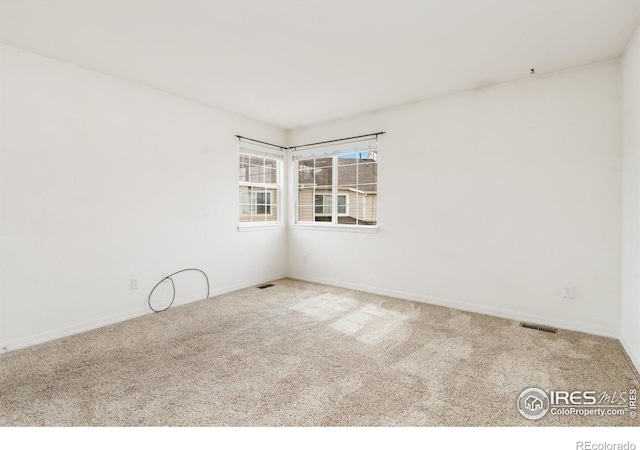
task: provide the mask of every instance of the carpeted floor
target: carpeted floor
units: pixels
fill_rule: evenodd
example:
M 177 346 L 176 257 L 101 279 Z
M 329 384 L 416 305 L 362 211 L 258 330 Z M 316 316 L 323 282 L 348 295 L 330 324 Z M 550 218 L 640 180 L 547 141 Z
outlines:
M 536 421 L 525 420 L 515 408 L 519 392 L 528 387 L 561 390 L 585 389 L 620 393 L 640 386 L 640 379 L 617 341 L 564 330 L 557 335 L 521 328 L 517 322 L 328 286 L 286 279 L 265 290 L 250 288 L 8 354 L 0 357 L 0 425 L 105 426 L 409 426 L 526 426 L 530 425 L 639 426 L 640 420 L 625 416 L 593 417 L 548 415 Z

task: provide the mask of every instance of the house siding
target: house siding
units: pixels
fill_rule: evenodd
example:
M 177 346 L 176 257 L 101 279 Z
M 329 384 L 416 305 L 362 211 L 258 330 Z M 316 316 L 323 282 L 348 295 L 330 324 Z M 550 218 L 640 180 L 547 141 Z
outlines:
M 338 195 L 348 195 L 348 216 L 358 220 L 364 220 L 368 221 L 377 220 L 377 193 L 371 193 L 364 194 L 345 189 L 338 190 Z M 303 188 L 298 190 L 298 220 L 301 222 L 314 222 L 314 194 L 331 195 L 331 189 L 315 189 L 315 194 L 313 188 Z

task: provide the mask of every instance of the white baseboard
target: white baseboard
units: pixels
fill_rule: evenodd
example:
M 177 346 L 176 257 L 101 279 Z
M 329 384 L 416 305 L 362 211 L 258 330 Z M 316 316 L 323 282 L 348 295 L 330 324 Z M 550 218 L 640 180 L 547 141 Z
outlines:
M 456 309 L 464 311 L 488 315 L 512 320 L 536 323 L 562 329 L 575 331 L 617 339 L 619 335 L 618 329 L 603 327 L 595 325 L 563 320 L 515 311 L 448 299 L 401 291 L 387 289 L 347 282 L 332 280 L 323 278 L 294 275 L 289 275 L 289 278 L 341 287 L 376 294 Z
M 60 328 L 33 335 L 20 338 L 6 342 L 0 344 L 0 354 L 9 352 L 58 339 L 72 335 L 77 334 L 138 317 L 147 314 L 149 310 L 139 310 L 131 311 L 125 313 L 112 315 L 106 317 L 85 322 L 75 325 Z
M 6 353 L 20 349 L 44 343 L 54 340 L 88 331 L 121 322 L 152 313 L 148 308 L 142 308 L 89 321 L 78 324 L 12 340 L 4 343 L 0 343 L 0 354 Z M 275 275 L 267 278 L 263 278 L 210 290 L 209 294 L 209 298 L 235 291 L 277 279 L 283 278 L 287 275 Z M 194 295 L 184 298 L 177 298 L 174 302 L 172 306 L 180 306 L 197 301 L 204 300 L 201 296 Z
M 638 354 L 638 350 L 633 347 L 630 340 L 626 336 L 623 332 L 620 335 L 620 342 L 628 356 L 640 375 L 640 355 Z
M 294 275 L 277 274 L 276 275 L 218 288 L 210 291 L 210 298 L 284 277 L 351 289 L 408 300 L 447 307 L 465 311 L 489 315 L 513 320 L 530 322 L 576 331 L 613 338 L 619 338 L 625 350 L 640 373 L 640 359 L 624 336 L 619 336 L 618 330 L 583 323 L 560 320 L 552 318 L 452 300 L 395 290 L 386 289 L 317 277 L 309 277 Z M 17 339 L 0 344 L 0 354 L 43 343 L 138 317 L 152 313 L 147 307 L 90 321 Z M 179 306 L 201 300 L 200 296 L 192 296 L 175 300 L 174 306 Z

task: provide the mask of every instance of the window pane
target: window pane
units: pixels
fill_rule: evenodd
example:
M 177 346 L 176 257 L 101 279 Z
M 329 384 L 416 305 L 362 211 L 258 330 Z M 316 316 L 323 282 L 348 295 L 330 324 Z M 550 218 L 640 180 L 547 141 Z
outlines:
M 241 205 L 239 209 L 239 221 L 242 222 L 250 222 L 251 218 L 250 211 L 247 211 L 246 206 Z
M 313 206 L 314 204 L 313 189 L 298 188 L 298 204 L 304 206 Z
M 298 173 L 298 184 L 302 186 L 312 186 L 314 183 L 314 175 L 313 171 L 306 171 L 300 170 Z
M 369 193 L 376 193 L 377 191 L 377 184 L 360 184 L 359 186 L 358 184 L 358 189 L 360 192 Z
M 277 182 L 277 171 L 276 169 L 266 168 L 265 171 L 265 178 L 264 182 L 267 183 L 276 184 Z
M 315 186 L 331 186 L 333 178 L 332 167 L 324 167 L 322 168 L 315 168 Z
M 363 161 L 361 162 L 369 162 L 367 161 L 373 162 L 377 162 L 378 152 L 377 150 L 373 150 L 375 151 L 366 152 L 366 154 L 363 158 Z
M 314 213 L 313 206 L 299 206 L 298 211 L 298 221 L 301 222 L 312 222 L 314 219 Z
M 345 195 L 338 195 L 337 200 L 338 200 L 337 211 L 338 215 L 343 215 L 347 213 L 347 196 Z
M 338 185 L 342 186 L 347 185 L 352 185 L 373 184 L 377 183 L 377 163 L 366 163 L 366 164 L 339 166 L 338 169 Z
M 252 165 L 247 167 L 249 167 L 249 182 L 260 183 L 264 183 L 264 167 L 262 166 L 258 166 Z
M 377 183 L 377 163 L 368 163 L 364 164 L 358 164 L 358 184 L 366 184 Z
M 332 194 L 324 194 L 323 197 L 324 209 L 323 214 L 327 215 L 331 215 L 332 213 Z
M 332 214 L 332 194 L 319 194 L 321 195 L 315 194 L 315 214 L 318 215 L 323 215 L 323 216 Z
M 357 184 L 358 165 L 348 165 L 346 166 L 339 166 L 337 170 L 338 172 L 338 185 L 353 185 Z
M 240 186 L 239 189 L 240 196 L 239 199 L 240 203 L 250 203 L 250 195 L 251 187 L 245 186 Z
M 357 225 L 357 222 L 355 218 L 350 215 L 346 215 L 344 216 L 338 216 L 338 218 L 337 223 L 343 225 Z
M 298 162 L 298 185 L 313 185 L 314 181 L 314 160 L 302 160 Z
M 247 166 L 241 162 L 240 161 L 239 168 L 239 180 L 242 181 L 248 181 L 247 178 Z
M 332 166 L 332 158 L 330 157 L 326 157 L 324 158 L 319 158 L 315 159 L 315 167 L 318 168 L 331 168 Z
M 250 164 L 253 165 L 260 166 L 264 166 L 265 164 L 265 158 L 256 156 L 250 156 Z
M 359 156 L 359 154 L 344 154 L 346 155 L 342 155 L 338 156 L 338 166 L 348 165 L 352 165 L 357 164 Z
M 247 186 L 239 186 L 239 216 L 240 222 L 251 222 L 252 197 L 251 188 Z
M 302 171 L 302 170 L 311 171 L 315 168 L 315 164 L 314 159 L 310 159 L 306 160 L 299 160 L 298 163 L 298 169 Z

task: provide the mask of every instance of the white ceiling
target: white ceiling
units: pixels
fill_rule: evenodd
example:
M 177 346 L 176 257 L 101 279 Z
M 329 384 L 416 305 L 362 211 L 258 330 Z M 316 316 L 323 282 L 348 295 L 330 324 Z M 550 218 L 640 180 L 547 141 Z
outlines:
M 533 66 L 539 75 L 621 56 L 640 21 L 640 0 L 425 0 L 421 1 L 363 0 L 320 1 L 246 0 L 225 1 L 207 0 L 0 0 L 1 39 L 7 44 L 289 129 L 417 100 L 526 77 Z

